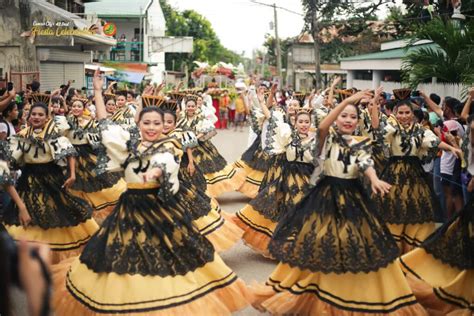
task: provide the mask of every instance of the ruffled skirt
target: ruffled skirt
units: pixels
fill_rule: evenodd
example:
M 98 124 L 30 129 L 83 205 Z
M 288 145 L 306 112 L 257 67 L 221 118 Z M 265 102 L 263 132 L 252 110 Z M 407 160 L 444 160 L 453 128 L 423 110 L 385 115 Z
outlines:
M 212 245 L 193 227 L 185 210 L 180 210 L 174 198 L 164 204 L 158 197 L 158 189 L 130 189 L 123 194 L 113 213 L 105 220 L 99 231 L 90 241 L 79 258 L 56 267 L 53 275 L 57 291 L 54 301 L 56 315 L 88 315 L 120 313 L 125 314 L 170 315 L 227 315 L 247 305 L 245 285 L 224 263 L 214 251 Z
M 414 293 L 421 304 L 434 314 L 464 313 L 468 315 L 474 312 L 474 197 L 452 220 L 441 227 L 434 233 L 418 248 L 403 256 L 399 259 L 401 268 L 409 275 L 409 280 Z
M 234 220 L 241 228 L 245 230 L 243 237 L 244 242 L 250 247 L 265 256 L 270 257 L 268 250 L 268 245 L 272 237 L 275 228 L 281 216 L 301 201 L 310 188 L 310 178 L 314 168 L 311 164 L 295 162 L 288 162 L 286 159 L 282 164 L 282 168 L 278 172 L 280 176 L 276 177 L 276 173 L 269 176 L 275 178 L 264 188 L 258 193 L 257 197 L 250 201 L 249 204 L 235 214 Z
M 13 201 L 6 207 L 3 217 L 3 222 L 9 234 L 16 240 L 21 239 L 29 241 L 47 244 L 53 252 L 53 264 L 63 259 L 78 254 L 91 237 L 98 229 L 98 225 L 91 217 L 92 209 L 86 201 L 71 194 L 61 187 L 66 179 L 61 168 L 52 162 L 45 164 L 26 164 L 22 170 L 22 175 L 18 181 L 17 190 L 21 198 L 24 202 L 31 218 L 30 224 L 25 228 L 20 225 L 17 206 Z
M 269 155 L 262 150 L 260 137 L 257 137 L 250 147 L 244 152 L 240 159 L 234 163 L 234 167 L 240 168 L 242 173 L 245 177 L 245 181 L 238 190 L 246 196 L 252 198 L 253 198 L 258 194 L 258 190 L 260 186 L 266 171 L 269 169 L 271 160 Z
M 90 145 L 76 145 L 74 146 L 79 155 L 76 158 L 76 180 L 71 189 L 71 193 L 89 202 L 95 211 L 92 216 L 98 221 L 102 222 L 104 218 L 110 214 L 114 206 L 118 201 L 120 196 L 126 189 L 126 183 L 123 178 L 121 172 L 109 172 L 98 175 L 94 171 L 97 165 L 97 156 Z
M 377 196 L 372 196 L 380 213 L 380 217 L 385 221 L 402 252 L 405 253 L 415 247 L 420 245 L 435 229 L 435 215 L 439 206 L 438 200 L 430 183 L 428 182 L 419 159 L 416 157 L 392 157 L 380 177 L 380 179 L 389 183 L 392 185 L 389 193 L 383 197 Z
M 271 275 L 265 285 L 254 286 L 254 305 L 273 314 L 282 315 L 290 314 L 301 315 L 362 315 L 366 314 L 415 315 L 425 315 L 423 308 L 417 304 L 400 268 L 394 262 L 398 254 L 398 249 L 390 233 L 373 213 L 373 209 L 360 183 L 356 180 L 325 177 L 301 202 L 296 208 L 290 211 L 281 218 L 269 248 L 271 254 L 281 262 Z
M 226 160 L 221 156 L 216 147 L 212 144 L 210 140 L 206 141 L 199 141 L 199 146 L 193 149 L 193 153 L 196 163 L 202 171 L 206 180 L 207 186 L 207 194 L 212 197 L 217 197 L 223 193 L 237 190 L 242 185 L 246 178 L 235 168 L 231 165 L 227 165 Z

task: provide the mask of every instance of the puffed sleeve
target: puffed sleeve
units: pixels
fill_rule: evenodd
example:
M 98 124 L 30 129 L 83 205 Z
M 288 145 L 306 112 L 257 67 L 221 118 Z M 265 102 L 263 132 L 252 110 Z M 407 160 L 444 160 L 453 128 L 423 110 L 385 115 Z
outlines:
M 379 124 L 379 128 L 375 129 L 373 129 L 374 139 L 375 143 L 380 146 L 386 145 L 389 146 L 392 144 L 394 137 L 397 132 L 398 128 L 398 124 L 396 120 L 396 119 L 392 116 L 385 120 L 383 124 Z
M 64 136 L 60 136 L 58 137 L 54 137 L 48 140 L 47 142 L 51 150 L 51 153 L 52 157 L 56 163 L 58 163 L 62 160 L 68 157 L 77 155 L 77 153 L 75 149 L 69 140 Z
M 269 119 L 268 120 L 268 125 L 266 126 L 265 133 L 262 133 L 262 141 L 263 147 L 266 152 L 271 155 L 282 153 L 286 151 L 286 147 L 290 144 L 292 131 L 290 125 L 284 122 L 284 112 L 277 110 L 273 110 Z
M 196 133 L 199 134 L 207 134 L 212 132 L 215 131 L 215 127 L 213 123 L 209 120 L 202 116 L 202 118 L 201 116 L 198 123 L 196 126 Z
M 356 144 L 357 150 L 357 157 L 356 161 L 360 172 L 363 173 L 370 167 L 374 168 L 374 162 L 372 158 L 372 143 L 370 139 L 368 138 L 364 138 L 364 139 L 359 142 L 361 143 Z
M 436 136 L 436 134 L 429 129 L 427 128 L 419 127 L 424 129 L 422 139 L 421 147 L 417 155 L 422 161 L 423 163 L 427 163 L 429 162 L 435 157 L 438 150 L 438 147 L 440 143 L 440 139 Z
M 182 146 L 184 152 L 187 148 L 193 148 L 198 146 L 199 145 L 198 140 L 195 134 L 191 131 L 182 131 L 184 132 L 180 133 L 180 139 Z
M 113 123 L 110 119 L 105 119 L 100 121 L 99 122 L 98 126 L 100 133 L 100 144 L 97 150 L 97 164 L 96 171 L 98 174 L 102 174 L 106 172 L 114 172 L 123 170 L 122 166 L 127 158 L 128 156 L 128 149 L 127 145 L 131 139 L 131 135 L 129 131 L 125 130 L 121 125 Z
M 1 145 L 0 152 L 0 186 L 7 185 L 12 185 L 14 184 L 14 180 L 11 174 L 8 163 L 9 163 L 10 159 L 10 153 L 8 145 L 9 144 L 5 141 L 0 141 L 0 147 Z
M 57 116 L 54 116 L 54 122 L 56 131 L 61 135 L 65 136 L 65 135 L 70 129 L 71 128 L 68 120 L 67 117 L 59 115 L 55 115 Z
M 250 95 L 250 119 L 251 127 L 254 133 L 258 134 L 262 131 L 262 127 L 265 120 L 265 116 L 262 111 L 256 94 L 254 93 Z
M 23 155 L 22 146 L 24 146 L 24 143 L 18 135 L 13 135 L 15 136 L 10 137 L 8 141 L 8 159 L 15 169 L 18 166 L 23 164 Z
M 169 152 L 161 152 L 154 154 L 150 160 L 152 168 L 159 168 L 162 170 L 162 174 L 159 179 L 160 185 L 159 196 L 162 200 L 166 200 L 170 197 L 177 193 L 179 186 L 178 174 L 179 170 L 179 164 L 175 158 L 175 154 L 171 151 Z

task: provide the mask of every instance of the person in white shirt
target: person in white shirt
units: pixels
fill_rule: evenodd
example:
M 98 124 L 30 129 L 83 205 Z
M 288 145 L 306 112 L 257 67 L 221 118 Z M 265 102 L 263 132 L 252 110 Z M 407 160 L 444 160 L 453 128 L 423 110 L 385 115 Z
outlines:
M 16 134 L 14 125 L 13 125 L 12 121 L 18 118 L 18 109 L 17 105 L 15 101 L 11 101 L 9 104 L 2 113 L 2 117 L 0 120 L 0 139 L 2 140 L 6 140 L 7 138 Z

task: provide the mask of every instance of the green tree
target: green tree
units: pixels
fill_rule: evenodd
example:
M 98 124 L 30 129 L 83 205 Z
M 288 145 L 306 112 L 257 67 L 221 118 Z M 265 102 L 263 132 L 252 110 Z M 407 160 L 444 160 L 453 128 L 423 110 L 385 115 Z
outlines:
M 166 69 L 173 70 L 184 70 L 184 66 L 187 65 L 188 71 L 192 71 L 195 66 L 192 62 L 196 60 L 214 64 L 220 61 L 228 63 L 238 64 L 242 60 L 241 56 L 224 47 L 214 31 L 211 24 L 207 19 L 197 12 L 193 10 L 186 10 L 181 13 L 168 4 L 166 0 L 159 0 L 165 17 L 167 30 L 165 35 L 172 36 L 193 36 L 193 51 L 191 54 L 171 53 L 166 54 L 165 59 Z
M 275 42 L 275 38 L 271 35 L 267 33 L 265 36 L 265 41 L 263 45 L 263 46 L 267 48 L 266 61 L 266 63 L 270 65 L 275 66 L 277 65 L 276 59 Z M 282 68 L 287 68 L 287 55 L 288 49 L 291 45 L 294 40 L 294 38 L 287 38 L 285 39 L 280 39 L 280 47 L 282 55 Z
M 356 36 L 365 30 L 366 26 L 365 22 L 376 18 L 375 14 L 379 7 L 384 4 L 393 2 L 393 0 L 379 0 L 361 3 L 361 2 L 342 0 L 323 1 L 321 0 L 302 0 L 305 16 L 305 21 L 306 29 L 310 31 L 314 39 L 315 60 L 316 70 L 316 88 L 321 88 L 321 71 L 320 67 L 321 59 L 321 49 L 323 42 L 319 32 L 324 28 L 333 25 L 343 23 L 347 26 L 342 29 L 340 36 Z
M 474 83 L 474 24 L 472 20 L 463 27 L 461 27 L 452 21 L 446 21 L 438 18 L 422 26 L 413 34 L 412 43 L 421 40 L 430 40 L 436 45 L 425 48 L 415 49 L 404 58 L 402 69 L 404 81 L 414 88 L 419 84 L 429 80 L 433 77 L 437 77 L 439 82 L 458 84 L 471 85 Z

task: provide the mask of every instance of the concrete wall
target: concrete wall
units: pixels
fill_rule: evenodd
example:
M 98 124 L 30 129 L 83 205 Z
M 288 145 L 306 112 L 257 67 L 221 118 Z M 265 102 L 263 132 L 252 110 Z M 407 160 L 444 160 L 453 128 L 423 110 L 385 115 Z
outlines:
M 463 86 L 450 84 L 443 84 L 439 83 L 435 84 L 430 83 L 426 84 L 420 84 L 417 89 L 422 90 L 429 94 L 434 93 L 438 94 L 440 97 L 444 97 L 448 96 L 457 98 L 461 100 L 463 99 L 463 89 L 468 88 Z M 390 92 L 395 89 L 405 87 L 402 83 L 398 82 L 389 82 L 383 81 L 379 84 L 381 84 L 385 91 Z M 372 81 L 368 80 L 353 80 L 353 87 L 360 89 L 372 89 Z
M 4 73 L 9 72 L 13 68 L 37 68 L 38 66 L 36 55 L 36 47 L 23 37 L 19 35 L 24 31 L 30 30 L 32 21 L 30 17 L 30 10 L 29 1 L 25 0 L 0 0 L 0 68 L 2 68 Z

